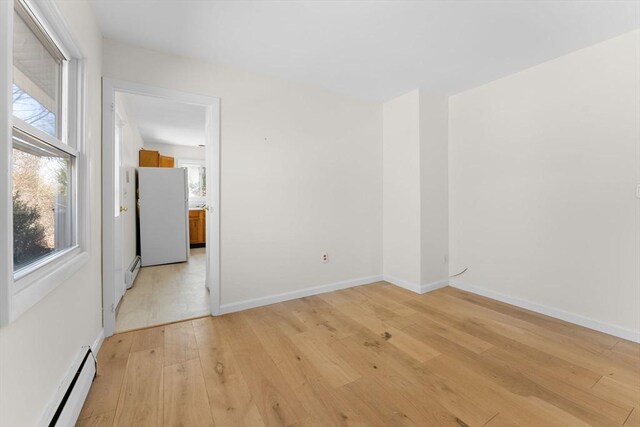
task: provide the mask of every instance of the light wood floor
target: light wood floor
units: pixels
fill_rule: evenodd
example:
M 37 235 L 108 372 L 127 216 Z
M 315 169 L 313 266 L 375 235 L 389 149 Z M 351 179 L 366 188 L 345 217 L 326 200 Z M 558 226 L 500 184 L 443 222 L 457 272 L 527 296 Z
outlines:
M 343 425 L 476 426 L 543 426 L 614 425 L 640 426 L 640 345 L 448 287 L 420 296 L 384 282 L 287 302 L 215 318 L 210 317 L 113 336 L 105 341 L 99 353 L 99 372 L 80 416 L 79 426 L 259 426 L 303 425 L 319 426 Z

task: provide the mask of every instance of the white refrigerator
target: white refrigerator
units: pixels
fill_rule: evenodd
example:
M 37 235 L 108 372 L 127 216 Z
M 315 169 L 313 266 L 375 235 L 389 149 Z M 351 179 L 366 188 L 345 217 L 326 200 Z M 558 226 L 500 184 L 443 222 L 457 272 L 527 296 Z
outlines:
M 187 172 L 185 168 L 152 168 L 138 168 L 138 193 L 141 266 L 147 266 L 183 262 L 188 261 L 189 251 L 189 221 L 188 216 L 189 202 L 187 186 Z

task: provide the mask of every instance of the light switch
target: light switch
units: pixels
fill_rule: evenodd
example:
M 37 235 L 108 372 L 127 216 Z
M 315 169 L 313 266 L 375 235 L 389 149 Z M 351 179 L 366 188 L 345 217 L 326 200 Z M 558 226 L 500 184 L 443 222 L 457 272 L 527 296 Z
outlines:
M 640 199 L 640 184 L 637 184 L 636 191 L 636 197 Z

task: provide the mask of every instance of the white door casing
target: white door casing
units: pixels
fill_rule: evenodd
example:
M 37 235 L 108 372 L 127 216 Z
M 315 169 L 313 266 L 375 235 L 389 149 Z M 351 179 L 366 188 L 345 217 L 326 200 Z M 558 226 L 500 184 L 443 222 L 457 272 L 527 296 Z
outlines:
M 114 217 L 114 246 L 117 248 L 122 248 L 123 242 L 123 218 L 126 201 L 124 192 L 125 188 L 123 184 L 122 149 L 122 135 L 124 123 L 115 110 L 114 113 L 115 122 L 114 147 L 114 177 L 117 178 L 114 182 L 115 209 L 111 213 Z M 126 289 L 125 280 L 125 264 L 123 258 L 124 251 L 120 250 L 118 255 L 114 257 L 115 266 L 114 271 L 113 283 L 115 290 L 115 306 L 117 306 L 124 295 Z
M 124 268 L 121 253 L 117 245 L 117 224 L 115 210 L 120 208 L 116 195 L 116 176 L 115 117 L 115 92 L 121 92 L 156 97 L 205 107 L 206 111 L 206 153 L 207 207 L 206 283 L 210 293 L 210 311 L 212 315 L 220 314 L 221 287 L 220 282 L 220 98 L 211 97 L 129 82 L 103 78 L 103 94 L 102 195 L 102 223 L 103 299 L 103 325 L 106 336 L 112 336 L 115 330 L 115 310 L 117 306 L 117 292 L 120 274 L 117 268 L 118 258 L 122 268 L 122 282 L 124 287 Z M 132 214 L 135 210 L 128 207 L 128 214 Z

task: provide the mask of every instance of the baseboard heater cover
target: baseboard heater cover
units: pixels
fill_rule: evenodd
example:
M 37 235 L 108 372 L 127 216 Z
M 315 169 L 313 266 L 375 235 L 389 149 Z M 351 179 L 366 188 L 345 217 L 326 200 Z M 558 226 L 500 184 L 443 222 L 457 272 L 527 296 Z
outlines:
M 125 278 L 126 289 L 130 289 L 133 285 L 141 266 L 141 260 L 140 256 L 136 256 L 130 266 L 126 273 Z
M 97 362 L 90 347 L 83 347 L 86 351 L 78 368 L 55 412 L 51 420 L 48 425 L 50 427 L 70 427 L 74 426 L 77 420 L 84 402 L 87 396 L 93 380 L 97 372 Z

